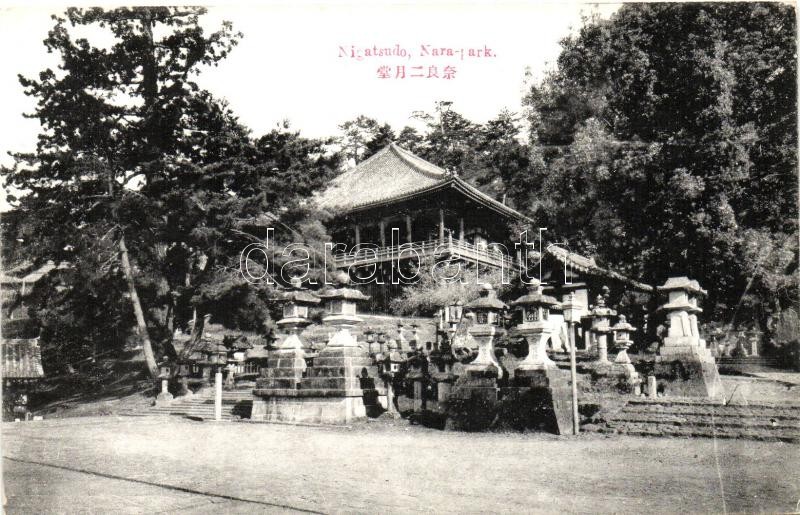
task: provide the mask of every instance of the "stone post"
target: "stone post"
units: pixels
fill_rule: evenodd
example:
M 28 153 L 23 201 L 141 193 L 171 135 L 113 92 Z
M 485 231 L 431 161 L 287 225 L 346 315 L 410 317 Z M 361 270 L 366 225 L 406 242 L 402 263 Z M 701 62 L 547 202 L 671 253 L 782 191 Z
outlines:
M 215 374 L 215 421 L 221 421 L 222 411 L 222 371 L 218 368 Z
M 160 393 L 156 396 L 156 406 L 165 406 L 170 404 L 173 399 L 173 395 L 169 393 L 168 388 L 169 381 L 167 377 L 161 376 L 161 389 Z
M 655 375 L 647 375 L 647 393 L 648 397 L 653 399 L 657 397 L 657 383 Z

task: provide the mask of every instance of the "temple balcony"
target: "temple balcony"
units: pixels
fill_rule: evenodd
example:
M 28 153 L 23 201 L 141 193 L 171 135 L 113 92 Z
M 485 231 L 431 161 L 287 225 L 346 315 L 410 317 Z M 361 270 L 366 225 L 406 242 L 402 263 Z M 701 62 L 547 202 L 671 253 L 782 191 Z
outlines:
M 433 240 L 405 243 L 400 245 L 380 247 L 376 246 L 362 247 L 356 252 L 334 254 L 334 263 L 337 268 L 375 264 L 397 260 L 415 259 L 418 255 L 421 262 L 437 261 L 452 258 L 475 264 L 508 270 L 518 270 L 520 263 L 501 250 L 497 249 L 492 245 L 476 245 L 460 239 L 449 238 L 442 240 Z

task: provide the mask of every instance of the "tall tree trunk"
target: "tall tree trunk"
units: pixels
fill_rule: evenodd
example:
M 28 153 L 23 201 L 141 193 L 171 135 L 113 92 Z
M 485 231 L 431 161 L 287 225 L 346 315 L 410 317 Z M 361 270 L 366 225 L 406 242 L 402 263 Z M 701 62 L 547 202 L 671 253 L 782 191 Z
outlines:
M 135 285 L 133 273 L 129 258 L 124 236 L 122 236 L 119 243 L 120 254 L 123 268 L 128 285 L 129 293 L 136 319 L 138 332 L 142 343 L 144 356 L 149 373 L 154 379 L 158 377 L 158 369 L 149 335 L 147 329 L 144 315 Z

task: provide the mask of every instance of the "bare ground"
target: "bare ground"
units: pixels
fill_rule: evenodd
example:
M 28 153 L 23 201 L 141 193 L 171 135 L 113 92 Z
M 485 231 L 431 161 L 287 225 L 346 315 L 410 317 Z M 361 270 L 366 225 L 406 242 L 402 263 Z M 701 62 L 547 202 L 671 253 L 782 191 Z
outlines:
M 93 417 L 3 424 L 4 479 L 8 513 L 140 513 L 144 512 L 245 513 L 302 510 L 331 513 L 485 512 L 661 513 L 794 512 L 800 499 L 800 446 L 780 443 L 701 439 L 654 439 L 593 435 L 570 437 L 534 434 L 472 434 L 437 431 L 386 420 L 347 428 L 330 428 L 248 423 L 203 423 L 171 418 Z

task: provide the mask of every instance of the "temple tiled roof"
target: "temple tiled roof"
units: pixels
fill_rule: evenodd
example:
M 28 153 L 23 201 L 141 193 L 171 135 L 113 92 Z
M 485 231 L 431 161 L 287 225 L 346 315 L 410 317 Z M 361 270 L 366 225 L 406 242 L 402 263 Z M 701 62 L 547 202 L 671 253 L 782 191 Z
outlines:
M 643 292 L 653 292 L 653 287 L 630 278 L 612 270 L 599 266 L 592 257 L 587 257 L 567 250 L 555 245 L 547 247 L 545 252 L 561 263 L 566 264 L 579 272 L 585 273 L 591 275 L 613 279 L 634 288 L 635 290 Z
M 672 277 L 667 280 L 665 284 L 657 287 L 658 291 L 667 292 L 675 290 L 684 290 L 704 296 L 707 295 L 707 291 L 701 288 L 698 281 L 692 280 L 685 276 L 679 277 Z
M 33 379 L 45 377 L 42 365 L 41 352 L 37 338 L 31 339 L 4 339 L 0 346 L 2 357 L 0 362 L 2 377 L 5 379 Z
M 525 219 L 523 215 L 490 197 L 460 178 L 398 146 L 391 143 L 365 161 L 335 178 L 327 189 L 316 197 L 318 206 L 335 212 L 351 212 L 407 199 L 423 194 L 439 190 L 454 189 L 497 212 L 512 218 Z

